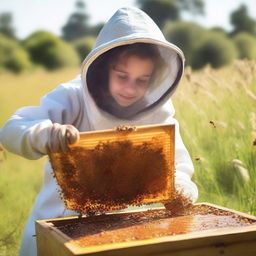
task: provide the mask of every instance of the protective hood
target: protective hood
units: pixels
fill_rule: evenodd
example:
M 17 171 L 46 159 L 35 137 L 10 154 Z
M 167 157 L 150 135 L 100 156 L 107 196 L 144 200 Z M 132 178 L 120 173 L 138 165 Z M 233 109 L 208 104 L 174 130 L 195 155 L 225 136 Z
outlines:
M 149 16 L 138 8 L 130 7 L 125 7 L 119 9 L 104 26 L 98 35 L 95 46 L 83 62 L 81 72 L 85 95 L 87 103 L 93 104 L 101 113 L 101 115 L 109 115 L 109 114 L 121 119 L 137 119 L 163 105 L 168 100 L 175 90 L 182 76 L 184 65 L 184 57 L 182 51 L 175 45 L 167 41 L 159 28 Z M 115 47 L 135 43 L 146 43 L 153 44 L 157 46 L 160 54 L 166 64 L 165 72 L 161 78 L 155 80 L 155 84 L 151 85 L 144 97 L 143 100 L 127 108 L 122 109 L 117 113 L 110 113 L 104 109 L 100 109 L 95 102 L 95 100 L 88 90 L 88 73 L 92 64 L 99 56 Z

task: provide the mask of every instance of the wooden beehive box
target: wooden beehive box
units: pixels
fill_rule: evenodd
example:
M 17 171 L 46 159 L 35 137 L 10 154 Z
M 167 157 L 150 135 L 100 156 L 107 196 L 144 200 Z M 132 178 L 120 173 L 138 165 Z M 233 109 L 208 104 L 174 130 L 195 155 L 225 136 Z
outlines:
M 174 125 L 155 125 L 140 127 L 136 130 L 119 132 L 112 130 L 82 133 L 80 142 L 71 148 L 70 152 L 63 154 L 52 154 L 50 158 L 56 178 L 61 188 L 65 203 L 68 209 L 75 210 L 81 213 L 89 214 L 97 212 L 95 216 L 73 217 L 43 220 L 37 220 L 36 225 L 36 235 L 38 252 L 39 256 L 89 255 L 120 256 L 136 255 L 187 256 L 213 255 L 252 256 L 256 255 L 256 218 L 242 213 L 210 204 L 198 204 L 189 208 L 179 216 L 172 216 L 170 211 L 163 208 L 130 212 L 112 212 L 124 208 L 129 205 L 138 205 L 158 202 L 163 203 L 171 199 L 174 191 L 174 153 L 175 129 Z M 154 158 L 157 163 L 163 164 L 159 173 L 154 163 Z M 95 187 L 100 187 L 96 192 L 91 188 Z M 123 152 L 121 156 L 116 156 L 119 151 Z M 109 164 L 113 173 L 109 173 Z M 132 157 L 128 152 L 133 151 Z
M 38 253 L 39 256 L 90 255 L 97 256 L 101 255 L 108 256 L 142 256 L 146 255 L 171 256 L 199 256 L 203 255 L 211 256 L 215 255 L 238 256 L 256 256 L 256 218 L 246 214 L 211 204 L 196 204 L 194 208 L 181 216 L 171 217 L 165 209 L 153 209 L 149 211 L 141 212 L 118 213 L 87 217 L 71 217 L 56 219 L 41 220 L 36 222 L 36 233 Z

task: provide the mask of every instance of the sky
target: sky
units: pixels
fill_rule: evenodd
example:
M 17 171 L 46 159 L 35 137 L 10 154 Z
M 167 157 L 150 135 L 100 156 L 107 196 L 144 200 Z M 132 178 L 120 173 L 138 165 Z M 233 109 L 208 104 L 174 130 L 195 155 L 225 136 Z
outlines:
M 13 15 L 13 22 L 18 38 L 23 39 L 33 32 L 40 29 L 50 31 L 58 35 L 61 35 L 61 29 L 68 19 L 70 15 L 74 10 L 76 0 L 0 0 L 0 13 L 7 12 L 11 12 Z M 239 7 L 243 3 L 247 5 L 251 17 L 256 19 L 256 4 L 255 0 L 205 0 L 205 16 L 195 18 L 190 16 L 184 17 L 188 20 L 194 21 L 206 27 L 222 26 L 227 30 L 231 30 L 231 26 L 229 22 L 229 17 L 230 13 Z M 87 9 L 87 13 L 90 17 L 89 22 L 92 25 L 102 22 L 106 22 L 114 13 L 119 8 L 125 6 L 136 6 L 135 4 L 136 0 L 84 0 Z

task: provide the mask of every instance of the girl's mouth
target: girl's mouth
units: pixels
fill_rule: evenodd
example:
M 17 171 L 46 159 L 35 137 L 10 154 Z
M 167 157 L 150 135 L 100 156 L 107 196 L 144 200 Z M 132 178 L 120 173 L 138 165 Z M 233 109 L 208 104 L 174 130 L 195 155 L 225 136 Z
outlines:
M 133 95 L 132 97 L 128 96 L 121 95 L 119 94 L 120 97 L 126 100 L 130 100 L 128 101 L 135 99 L 135 98 Z
M 128 96 L 120 95 L 122 94 L 117 94 L 117 100 L 120 105 L 124 106 L 128 106 L 132 104 L 136 101 L 136 97 L 132 96 L 133 97 Z

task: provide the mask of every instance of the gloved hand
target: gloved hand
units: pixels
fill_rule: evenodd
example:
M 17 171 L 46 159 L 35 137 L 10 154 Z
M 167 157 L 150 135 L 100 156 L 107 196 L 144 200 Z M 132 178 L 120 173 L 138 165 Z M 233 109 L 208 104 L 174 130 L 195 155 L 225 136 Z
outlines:
M 54 123 L 50 131 L 50 135 L 48 139 L 47 146 L 47 153 L 66 152 L 67 152 L 69 148 L 68 146 L 72 144 L 74 144 L 80 139 L 79 132 L 73 125 L 63 125 L 56 123 Z

